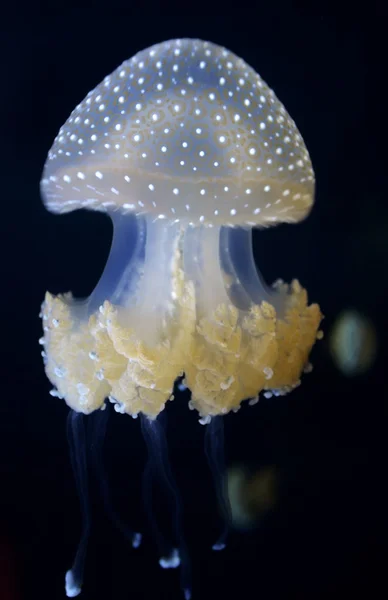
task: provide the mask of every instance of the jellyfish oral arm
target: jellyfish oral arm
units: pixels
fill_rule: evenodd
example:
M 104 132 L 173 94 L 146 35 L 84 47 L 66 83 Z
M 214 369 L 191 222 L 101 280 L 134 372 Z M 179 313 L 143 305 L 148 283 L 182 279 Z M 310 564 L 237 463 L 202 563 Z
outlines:
M 89 300 L 80 305 L 69 298 L 46 296 L 43 313 L 45 328 L 46 372 L 60 394 L 75 411 L 88 412 L 101 406 L 108 395 L 118 411 L 136 415 L 141 412 L 153 418 L 160 413 L 172 393 L 175 380 L 184 373 L 186 383 L 192 393 L 191 405 L 197 409 L 201 417 L 214 416 L 238 409 L 242 400 L 256 397 L 261 390 L 277 394 L 286 393 L 298 385 L 316 336 L 321 317 L 318 305 L 308 306 L 306 292 L 296 281 L 289 285 L 279 282 L 270 288 L 263 282 L 255 266 L 252 253 L 251 230 L 242 228 L 191 226 L 186 228 L 162 219 L 136 218 L 130 215 L 115 216 L 112 246 L 105 270 Z

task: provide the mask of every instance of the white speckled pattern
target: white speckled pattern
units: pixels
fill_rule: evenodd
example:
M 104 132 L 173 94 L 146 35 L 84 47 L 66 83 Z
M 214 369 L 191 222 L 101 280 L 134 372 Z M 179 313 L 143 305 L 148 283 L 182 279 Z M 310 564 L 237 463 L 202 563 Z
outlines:
M 152 214 L 156 217 L 192 224 L 265 225 L 273 223 L 298 221 L 308 214 L 314 199 L 314 176 L 308 152 L 295 124 L 273 92 L 254 70 L 228 50 L 208 42 L 183 39 L 164 42 L 143 51 L 124 63 L 102 81 L 76 108 L 58 133 L 47 159 L 41 184 L 42 193 L 47 209 L 60 214 L 79 208 Z

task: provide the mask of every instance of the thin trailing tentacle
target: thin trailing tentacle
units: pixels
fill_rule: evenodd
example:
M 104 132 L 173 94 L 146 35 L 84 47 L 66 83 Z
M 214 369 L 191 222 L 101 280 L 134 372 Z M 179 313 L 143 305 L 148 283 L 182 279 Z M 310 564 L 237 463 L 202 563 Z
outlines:
M 66 595 L 69 597 L 74 597 L 81 593 L 87 548 L 91 526 L 90 508 L 88 482 L 86 440 L 84 422 L 84 415 L 71 410 L 68 415 L 67 430 L 71 462 L 76 483 L 80 503 L 82 518 L 82 531 L 73 563 L 71 569 L 66 573 L 65 582 Z
M 231 510 L 226 481 L 226 473 L 224 447 L 224 428 L 222 416 L 212 417 L 206 426 L 205 439 L 205 451 L 212 474 L 218 503 L 224 520 L 223 530 L 217 541 L 213 546 L 213 550 L 220 550 L 224 549 L 229 532 L 231 520 Z
M 135 549 L 141 544 L 141 534 L 132 530 L 119 516 L 113 506 L 106 471 L 104 466 L 103 451 L 109 417 L 109 405 L 105 410 L 96 411 L 90 418 L 92 421 L 92 442 L 90 446 L 91 454 L 92 464 L 98 483 L 105 510 L 109 518 L 113 524 L 131 544 Z
M 149 456 L 145 472 L 144 481 L 145 502 L 150 518 L 152 527 L 155 533 L 160 548 L 163 553 L 159 563 L 164 568 L 181 566 L 181 588 L 186 600 L 191 600 L 191 569 L 190 560 L 182 532 L 182 504 L 172 472 L 169 461 L 162 414 L 157 419 L 152 420 L 141 414 L 141 425 Z M 174 532 L 178 546 L 177 550 L 171 545 L 167 544 L 157 525 L 152 509 L 152 478 L 158 479 L 166 491 L 174 514 Z M 166 555 L 164 549 L 168 550 Z

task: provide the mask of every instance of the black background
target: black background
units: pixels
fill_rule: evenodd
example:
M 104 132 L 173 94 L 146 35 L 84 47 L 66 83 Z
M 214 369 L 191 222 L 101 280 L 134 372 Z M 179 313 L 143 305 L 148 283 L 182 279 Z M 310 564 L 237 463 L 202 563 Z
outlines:
M 12 20 L 3 15 L 0 31 L 1 294 L 0 505 L 1 572 L 0 599 L 64 598 L 63 578 L 72 561 L 80 529 L 79 505 L 69 462 L 66 437 L 66 404 L 48 394 L 50 386 L 44 374 L 38 341 L 42 328 L 37 314 L 46 289 L 54 293 L 72 290 L 77 297 L 90 294 L 104 266 L 111 239 L 111 225 L 104 215 L 81 212 L 57 217 L 46 212 L 39 198 L 39 181 L 45 158 L 57 131 L 78 102 L 121 62 L 147 46 L 174 37 L 200 37 L 226 46 L 250 63 L 272 87 L 298 125 L 311 154 L 317 177 L 316 206 L 306 222 L 254 233 L 256 263 L 266 280 L 299 278 L 326 316 L 322 327 L 327 334 L 340 310 L 355 306 L 371 318 L 378 332 L 379 350 L 376 363 L 366 375 L 347 380 L 333 367 L 325 339 L 315 347 L 312 358 L 315 371 L 304 379 L 302 386 L 287 397 L 266 399 L 225 418 L 227 464 L 276 465 L 281 475 L 281 492 L 276 509 L 256 532 L 233 533 L 223 554 L 210 551 L 219 527 L 213 487 L 203 450 L 203 429 L 187 407 L 188 395 L 182 394 L 168 409 L 168 437 L 171 460 L 184 502 L 185 533 L 191 554 L 194 581 L 193 598 L 281 598 L 386 597 L 386 416 L 387 312 L 388 216 L 386 184 L 386 98 L 383 91 L 385 18 L 352 18 L 303 17 L 291 11 L 288 18 L 263 16 L 258 7 L 249 14 L 214 7 L 214 15 L 180 16 L 151 8 L 141 13 L 111 13 L 97 3 L 91 12 L 63 10 L 54 17 L 35 12 Z M 109 423 L 106 458 L 113 496 L 119 513 L 144 534 L 144 544 L 134 552 L 107 521 L 94 484 L 91 489 L 94 518 L 82 598 L 180 598 L 178 572 L 160 570 L 142 506 L 140 483 L 146 452 L 137 421 L 114 413 Z M 156 511 L 161 524 L 168 529 L 171 516 L 162 503 Z M 13 593 L 6 591 L 6 580 L 12 579 Z

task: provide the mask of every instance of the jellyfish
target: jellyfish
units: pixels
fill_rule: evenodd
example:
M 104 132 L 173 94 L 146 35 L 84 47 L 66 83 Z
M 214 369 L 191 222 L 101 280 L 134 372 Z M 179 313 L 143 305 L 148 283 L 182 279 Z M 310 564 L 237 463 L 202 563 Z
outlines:
M 82 570 L 89 529 L 88 502 L 83 415 L 103 411 L 111 402 L 116 412 L 139 417 L 149 452 L 144 489 L 148 488 L 152 477 L 161 477 L 170 493 L 179 547 L 163 551 L 161 566 L 182 566 L 184 596 L 190 597 L 189 569 L 180 528 L 181 505 L 168 463 L 163 421 L 166 402 L 174 399 L 174 384 L 178 377 L 191 393 L 189 405 L 206 427 L 207 453 L 216 478 L 224 476 L 222 415 L 237 410 L 245 399 L 254 405 L 261 392 L 268 397 L 286 394 L 299 385 L 302 372 L 308 369 L 310 352 L 319 334 L 320 310 L 318 304 L 308 304 L 307 293 L 297 280 L 267 285 L 262 279 L 253 258 L 252 229 L 300 221 L 308 215 L 314 200 L 315 179 L 309 154 L 296 125 L 268 85 L 243 60 L 221 46 L 195 39 L 177 39 L 155 45 L 127 60 L 85 97 L 61 128 L 48 155 L 41 182 L 42 198 L 48 210 L 59 215 L 79 208 L 104 212 L 113 220 L 113 240 L 105 269 L 90 297 L 78 301 L 71 293 L 55 296 L 47 292 L 42 307 L 45 374 L 54 386 L 51 394 L 64 400 L 70 408 L 69 425 L 70 449 L 84 513 L 84 530 L 73 567 L 67 574 L 66 594 L 73 596 L 81 590 Z M 227 518 L 228 505 L 221 482 L 216 486 Z M 225 535 L 215 545 L 215 549 L 224 547 Z M 110 502 L 108 490 L 103 484 L 107 506 Z M 140 539 L 134 534 L 132 541 L 136 546 Z

